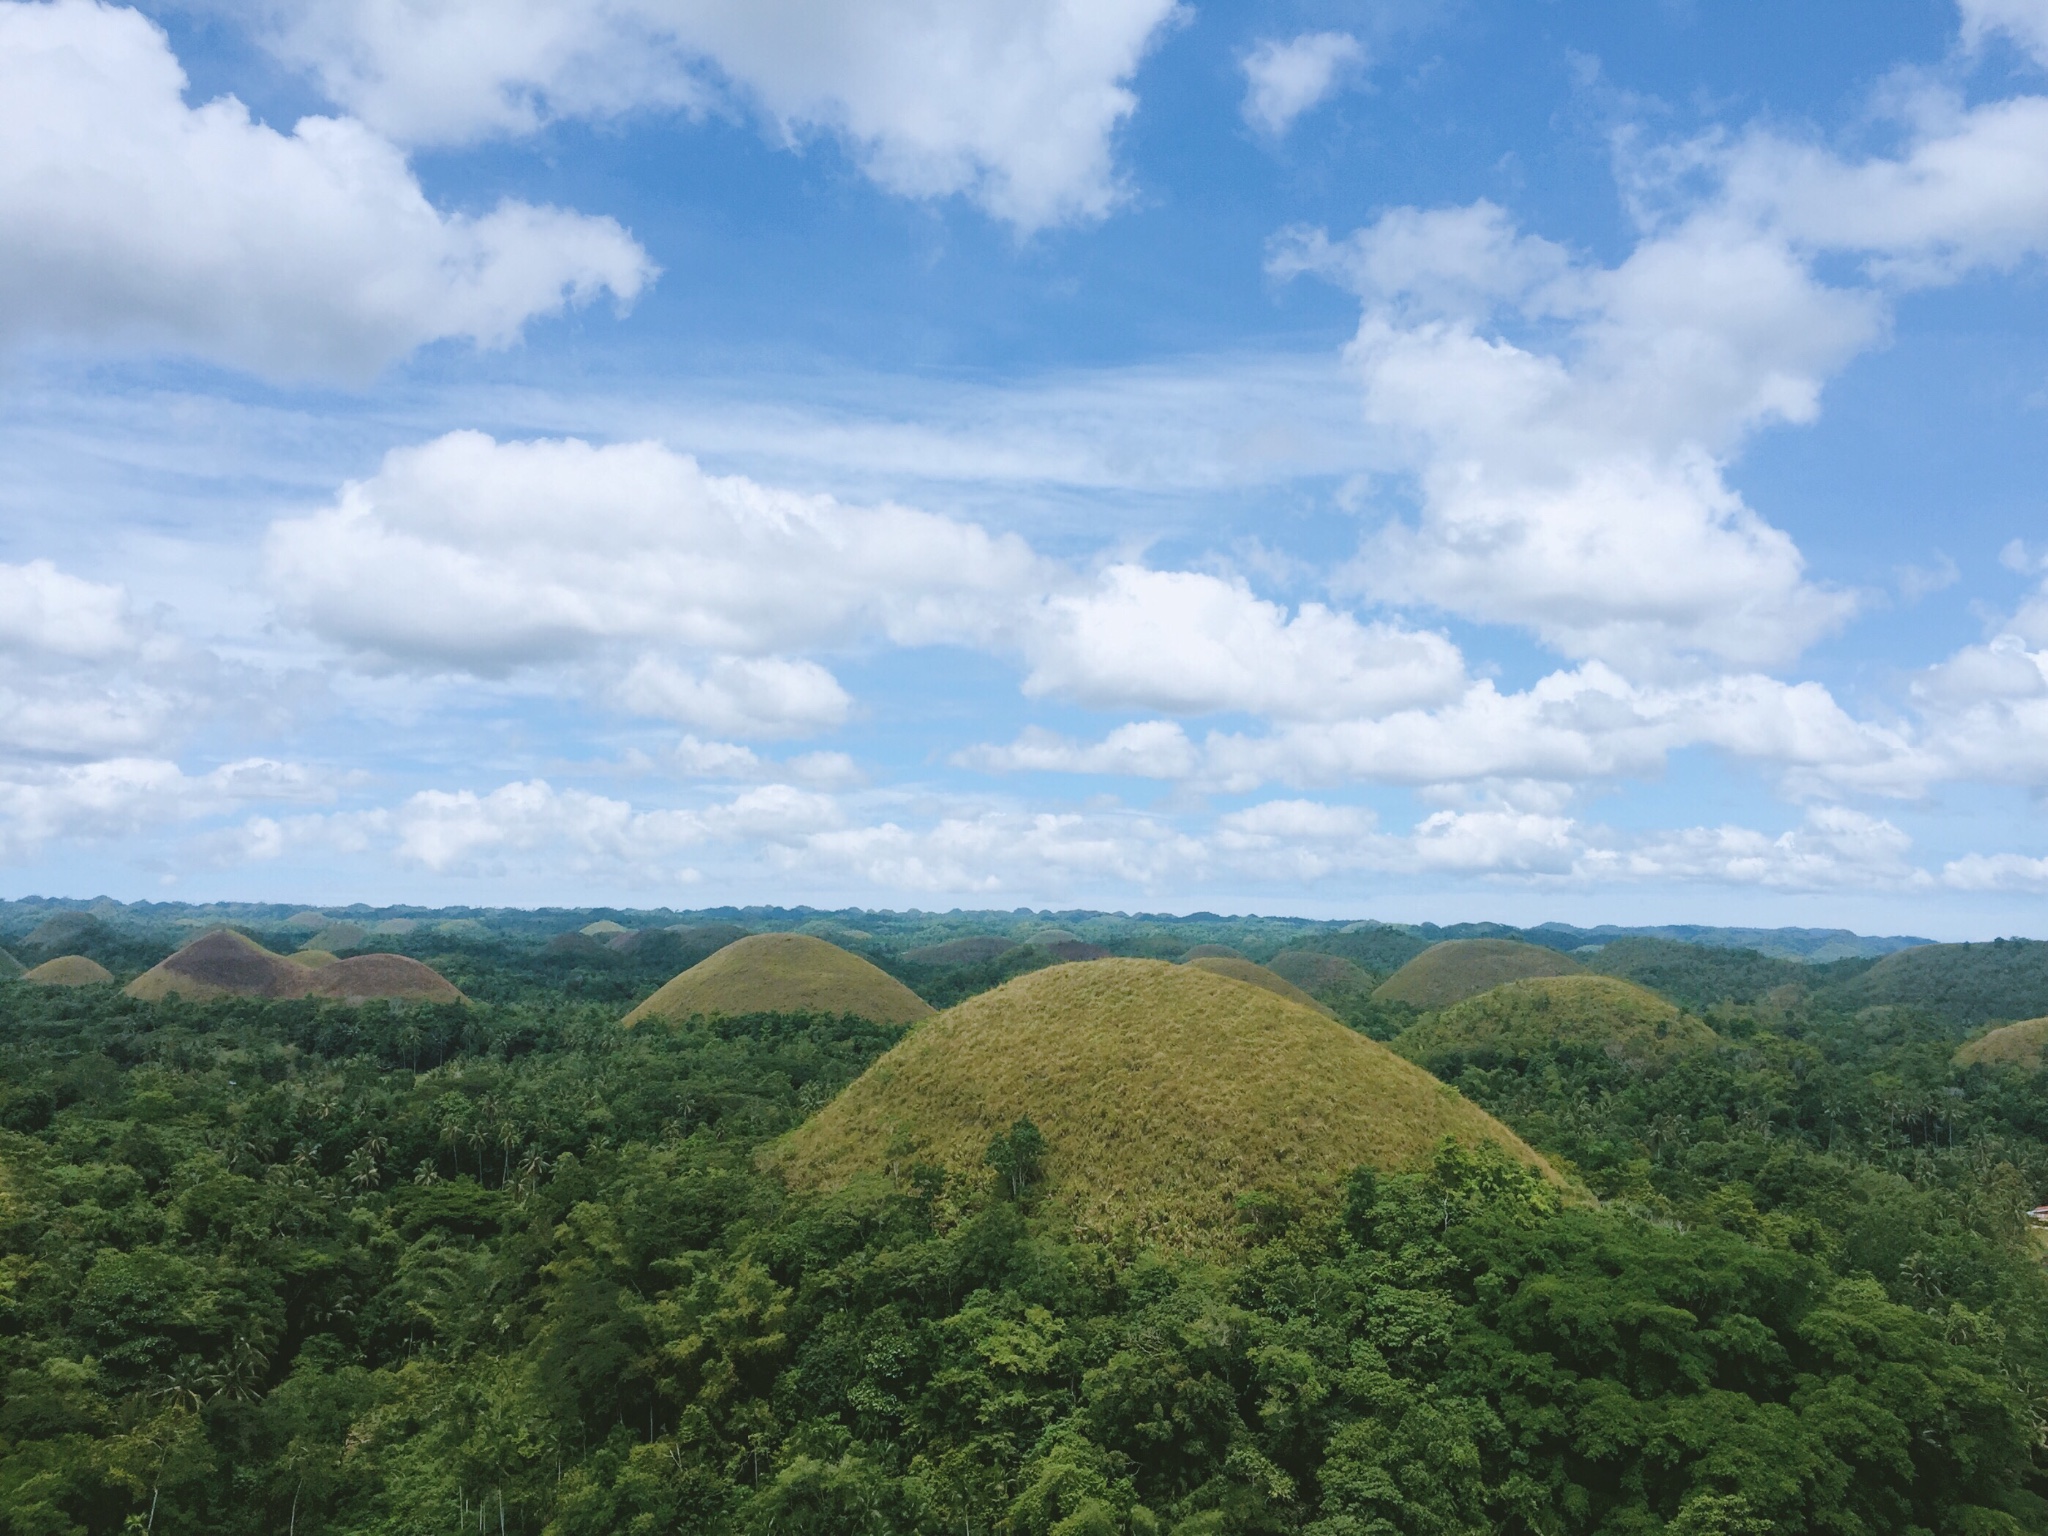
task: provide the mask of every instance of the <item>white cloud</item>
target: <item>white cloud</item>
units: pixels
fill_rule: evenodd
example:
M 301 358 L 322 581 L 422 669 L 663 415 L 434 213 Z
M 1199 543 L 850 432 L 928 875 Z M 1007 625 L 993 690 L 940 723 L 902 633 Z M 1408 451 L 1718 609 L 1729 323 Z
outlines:
M 1199 769 L 1200 755 L 1178 724 L 1168 721 L 1143 721 L 1117 727 L 1098 743 L 1079 743 L 1039 727 L 1028 727 L 1008 745 L 976 745 L 954 756 L 956 765 L 992 772 L 1049 772 L 1126 775 L 1145 778 L 1178 779 L 1191 777 Z
M 278 377 L 362 377 L 427 341 L 461 337 L 489 347 L 513 341 L 527 321 L 608 291 L 623 301 L 635 297 L 654 274 L 646 255 L 615 222 L 507 200 L 481 216 L 443 214 L 430 205 L 399 151 L 355 120 L 307 117 L 287 136 L 255 122 L 231 96 L 188 108 L 185 78 L 161 31 L 135 11 L 81 0 L 30 3 L 0 2 L 0 286 L 0 341 L 55 337 L 184 351 Z
M 1153 571 L 1131 565 L 1112 566 L 1088 589 L 1058 593 L 1046 599 L 1025 643 L 1032 668 L 1024 684 L 1027 695 L 1058 695 L 1097 707 L 1131 706 L 1187 714 L 1232 710 L 1288 719 L 1331 719 L 1370 715 L 1454 696 L 1465 683 L 1462 656 L 1443 636 L 1382 623 L 1367 624 L 1317 603 L 1303 604 L 1293 616 L 1239 584 L 1201 573 Z
M 2048 887 L 2048 859 L 2009 853 L 1991 855 L 1970 854 L 1948 862 L 1943 868 L 1942 883 L 1951 888 L 1971 892 L 2006 891 L 2039 891 Z
M 36 650 L 70 658 L 100 659 L 128 649 L 134 642 L 125 617 L 126 599 L 121 587 L 90 582 L 61 572 L 47 559 L 20 565 L 0 564 L 0 650 Z
M 1173 6 L 1172 0 L 962 0 L 942 6 L 899 0 L 854 5 L 798 0 L 323 0 L 278 10 L 272 41 L 285 57 L 312 68 L 333 100 L 402 141 L 447 143 L 531 130 L 553 119 L 610 117 L 640 109 L 700 111 L 729 105 L 756 112 L 790 143 L 815 130 L 837 135 L 879 185 L 913 197 L 966 194 L 999 217 L 1028 228 L 1105 213 L 1119 197 L 1110 139 L 1137 104 L 1127 83 Z
M 346 487 L 334 508 L 273 525 L 266 550 L 271 581 L 317 633 L 352 650 L 407 666 L 489 672 L 580 657 L 613 645 L 663 642 L 693 651 L 740 657 L 851 641 L 878 633 L 902 645 L 988 638 L 1042 580 L 1037 558 L 1015 537 L 895 506 L 862 508 L 703 472 L 692 459 L 651 443 L 598 447 L 574 440 L 500 444 L 477 432 L 459 432 L 388 455 L 378 476 Z M 829 697 L 821 671 L 780 673 L 782 691 L 802 695 L 814 718 Z
M 2048 68 L 2048 4 L 2041 0 L 1959 0 L 1965 46 L 1973 49 L 1981 47 L 1986 37 L 1994 33 L 2002 33 Z
M 1732 826 L 1687 829 L 1653 838 L 1634 848 L 1607 852 L 1585 862 L 1588 874 L 1685 882 L 1713 882 L 1795 890 L 1917 888 L 1929 885 L 1930 877 L 1907 860 L 1912 839 L 1892 823 L 1845 807 L 1831 806 L 1810 810 L 1803 825 L 1774 837 L 1754 829 Z
M 996 771 L 1069 771 L 1189 779 L 1206 786 L 1240 793 L 1270 782 L 1323 785 L 1363 781 L 1424 787 L 1522 780 L 1553 784 L 1653 775 L 1673 752 L 1702 746 L 1811 777 L 1885 773 L 1913 748 L 1903 732 L 1854 719 L 1817 683 L 1788 684 L 1756 674 L 1719 677 L 1673 688 L 1635 684 L 1598 663 L 1544 677 L 1525 691 L 1503 694 L 1491 680 L 1479 680 L 1447 704 L 1370 718 L 1291 722 L 1263 734 L 1211 732 L 1198 747 L 1161 722 L 1121 728 L 1098 744 L 1081 743 L 1030 730 L 1006 747 L 976 747 L 954 759 L 962 765 Z
M 779 658 L 719 657 L 700 673 L 689 672 L 657 657 L 643 657 L 627 674 L 617 689 L 620 703 L 637 714 L 672 719 L 689 726 L 751 737 L 810 733 L 843 724 L 853 701 L 830 672 L 814 662 Z
M 1338 90 L 1345 75 L 1362 67 L 1367 56 L 1359 39 L 1346 33 L 1324 32 L 1300 35 L 1288 41 L 1263 40 L 1241 62 L 1249 84 L 1242 111 L 1248 123 L 1274 138 L 1284 135 L 1296 119 Z
M 1555 649 L 1641 675 L 1688 654 L 1749 666 L 1785 661 L 1850 616 L 1854 600 L 1810 584 L 1793 540 L 1760 519 L 1723 480 L 1722 456 L 1760 423 L 1812 419 L 1822 378 L 1873 337 L 1879 321 L 1867 300 L 1823 288 L 1780 242 L 1705 218 L 1647 240 L 1612 270 L 1571 262 L 1553 245 L 1516 234 L 1499 210 L 1484 204 L 1432 213 L 1399 209 L 1340 245 L 1297 234 L 1275 252 L 1276 271 L 1321 270 L 1356 288 L 1365 312 L 1347 355 L 1364 385 L 1366 422 L 1412 470 L 1423 500 L 1419 518 L 1369 540 L 1350 578 L 1372 596 L 1529 628 Z M 1510 340 L 1502 316 L 1528 329 L 1563 326 L 1564 341 L 1549 349 Z
M 244 759 L 199 775 L 188 775 L 175 763 L 161 758 L 119 757 L 77 765 L 36 770 L 15 769 L 0 779 L 0 858 L 18 859 L 54 841 L 90 841 L 133 837 L 173 823 L 219 813 L 246 802 L 322 799 L 329 791 L 323 779 L 302 767 L 269 759 Z

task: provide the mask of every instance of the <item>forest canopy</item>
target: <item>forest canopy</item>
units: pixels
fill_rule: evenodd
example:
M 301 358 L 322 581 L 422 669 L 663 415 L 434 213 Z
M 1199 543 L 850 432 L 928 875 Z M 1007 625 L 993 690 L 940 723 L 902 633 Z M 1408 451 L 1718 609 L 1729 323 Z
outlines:
M 828 1103 L 902 1032 L 848 1016 L 763 1014 L 621 1031 L 618 1018 L 671 974 L 606 943 L 548 951 L 549 934 L 411 932 L 380 940 L 435 965 L 471 1002 L 350 1006 L 316 998 L 141 1002 L 106 987 L 0 989 L 0 1528 L 10 1533 L 947 1533 L 1466 1533 L 2035 1532 L 2048 1528 L 2048 1286 L 2023 1211 L 2048 1193 L 2048 1076 L 1951 1062 L 1987 997 L 2018 985 L 2010 955 L 1986 987 L 1939 985 L 1921 1002 L 1846 1001 L 1828 964 L 1769 986 L 1743 961 L 1726 996 L 1665 994 L 1703 1027 L 1682 1053 L 1609 1052 L 1565 1031 L 1548 1047 L 1517 1016 L 1514 1049 L 1432 1047 L 1436 1071 L 1573 1175 L 1572 1195 L 1503 1157 L 1441 1145 L 1399 1172 L 1356 1171 L 1323 1206 L 1246 1193 L 1239 1250 L 1196 1260 L 1081 1237 L 1037 1176 L 1057 1150 L 1026 1111 L 971 1169 L 899 1161 L 830 1194 L 794 1195 L 761 1167 L 760 1150 Z M 134 935 L 109 935 L 102 953 L 124 981 L 163 956 Z M 1294 940 L 1228 930 L 1206 935 L 1263 961 Z M 918 967 L 879 943 L 861 952 L 904 980 Z M 1015 966 L 1014 951 L 969 947 L 969 968 Z

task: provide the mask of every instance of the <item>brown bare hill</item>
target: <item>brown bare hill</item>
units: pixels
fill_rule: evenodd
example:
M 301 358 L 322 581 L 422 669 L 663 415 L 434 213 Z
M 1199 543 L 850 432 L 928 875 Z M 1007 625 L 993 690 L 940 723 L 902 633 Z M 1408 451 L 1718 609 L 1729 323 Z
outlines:
M 881 1024 L 907 1024 L 931 1014 L 931 1007 L 903 984 L 865 960 L 814 936 L 794 932 L 752 935 L 727 946 L 672 979 L 628 1014 L 622 1023 L 631 1026 L 644 1020 L 774 1013 L 850 1014 Z
M 1186 1252 L 1225 1252 L 1242 1241 L 1236 1201 L 1256 1191 L 1306 1206 L 1329 1200 L 1354 1166 L 1399 1169 L 1423 1159 L 1447 1137 L 1468 1145 L 1491 1143 L 1556 1178 L 1536 1153 L 1478 1107 L 1383 1047 L 1296 1003 L 1196 967 L 1149 960 L 1114 959 L 1042 969 L 966 1001 L 913 1030 L 817 1115 L 768 1150 L 763 1160 L 798 1189 L 824 1189 L 920 1160 L 977 1179 L 991 1140 L 1028 1114 L 1046 1138 L 1045 1193 L 1088 1233 Z
M 995 935 L 972 935 L 905 951 L 902 958 L 913 963 L 942 966 L 962 966 L 985 963 L 1021 947 L 1010 939 Z
M 1186 961 L 1189 966 L 1261 988 L 1329 1016 L 1335 1017 L 1328 1008 L 1305 991 L 1272 971 L 1240 956 L 1232 957 L 1205 955 Z
M 76 954 L 58 957 L 38 965 L 22 974 L 20 980 L 37 985 L 73 987 L 109 983 L 114 980 L 113 974 L 91 959 Z
M 297 966 L 243 934 L 223 928 L 198 937 L 129 984 L 126 995 L 143 1001 L 160 1001 L 174 992 L 193 1002 L 223 996 L 278 998 L 302 995 L 309 968 Z
M 1963 1068 L 1975 1065 L 2012 1067 L 2035 1072 L 2048 1062 L 2048 1016 L 2020 1021 L 1994 1029 L 1962 1045 L 1954 1054 L 1954 1065 Z
M 126 994 L 144 1001 L 159 1001 L 175 993 L 194 1002 L 222 996 L 285 998 L 310 996 L 364 1000 L 460 1001 L 463 994 L 431 967 L 399 955 L 371 954 L 340 960 L 327 953 L 324 964 L 311 958 L 319 951 L 302 951 L 294 960 L 275 954 L 249 937 L 223 928 L 201 936 L 132 982 Z
M 1443 940 L 1416 956 L 1387 979 L 1372 994 L 1376 1001 L 1405 1003 L 1422 1010 L 1442 1009 L 1509 982 L 1534 977 L 1579 974 L 1584 967 L 1556 951 L 1510 939 Z
M 1320 995 L 1331 990 L 1344 990 L 1364 994 L 1372 991 L 1376 981 L 1375 976 L 1352 961 L 1341 956 L 1303 949 L 1290 949 L 1276 954 L 1268 964 L 1269 969 L 1312 995 Z
M 435 969 L 408 957 L 386 953 L 374 953 L 345 958 L 311 969 L 303 986 L 304 995 L 356 1002 L 385 999 L 406 1001 L 461 1002 L 465 996 Z
M 1496 1066 L 1522 1063 L 1563 1046 L 1594 1050 L 1641 1070 L 1656 1066 L 1683 1052 L 1712 1048 L 1720 1038 L 1704 1023 L 1639 985 L 1607 976 L 1579 975 L 1534 978 L 1508 983 L 1430 1015 L 1394 1039 L 1393 1050 L 1432 1071 L 1452 1076 L 1463 1065 Z

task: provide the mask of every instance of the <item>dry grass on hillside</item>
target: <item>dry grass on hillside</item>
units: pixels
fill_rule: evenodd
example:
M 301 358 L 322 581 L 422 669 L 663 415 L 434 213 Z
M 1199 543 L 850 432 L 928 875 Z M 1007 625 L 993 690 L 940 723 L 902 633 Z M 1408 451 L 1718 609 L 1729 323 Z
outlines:
M 1433 945 L 1400 968 L 1373 992 L 1374 999 L 1405 1003 L 1422 1010 L 1442 1009 L 1508 982 L 1533 977 L 1579 974 L 1584 968 L 1566 956 L 1545 948 L 1508 939 L 1449 940 Z
M 1954 1061 L 1959 1068 L 1977 1065 L 2018 1067 L 2027 1070 L 2039 1070 L 2048 1060 L 2048 1016 L 2016 1022 L 1996 1029 L 1966 1043 L 1955 1052 Z
M 773 1013 L 850 1014 L 882 1024 L 906 1024 L 931 1014 L 931 1007 L 908 988 L 867 961 L 816 937 L 795 933 L 753 934 L 729 945 L 674 978 L 629 1013 L 623 1022 L 630 1026 L 645 1019 Z
M 22 973 L 21 980 L 32 984 L 58 986 L 81 986 L 107 983 L 114 980 L 112 974 L 98 963 L 84 956 L 68 955 L 52 959 Z
M 1193 967 L 1261 988 L 1332 1017 L 1331 1011 L 1307 992 L 1270 970 L 1242 957 L 1199 956 L 1183 962 Z
M 273 953 L 253 939 L 227 928 L 202 935 L 129 984 L 126 995 L 145 1001 L 159 1001 L 175 993 L 193 1002 L 224 996 L 279 998 L 314 996 L 358 1001 L 377 999 L 460 1002 L 462 993 L 431 967 L 402 956 L 375 953 L 339 960 L 326 951 L 302 951 L 290 958 Z
M 1505 984 L 1425 1018 L 1393 1041 L 1393 1050 L 1425 1067 L 1445 1068 L 1454 1060 L 1522 1061 L 1561 1045 L 1599 1048 L 1616 1059 L 1642 1069 L 1685 1051 L 1710 1048 L 1720 1039 L 1711 1028 L 1650 991 L 1621 979 L 1595 975 L 1531 978 Z
M 967 1001 L 919 1026 L 814 1118 L 769 1149 L 764 1158 L 798 1188 L 831 1188 L 863 1174 L 902 1172 L 921 1161 L 978 1179 L 990 1140 L 1027 1114 L 1047 1138 L 1046 1197 L 1066 1208 L 1085 1231 L 1190 1252 L 1224 1251 L 1242 1241 L 1235 1201 L 1258 1191 L 1307 1206 L 1325 1200 L 1359 1163 L 1390 1170 L 1415 1164 L 1449 1136 L 1467 1145 L 1491 1142 L 1555 1177 L 1534 1151 L 1477 1106 L 1379 1045 L 1296 1003 L 1201 969 L 1145 960 L 1114 959 L 1042 969 Z

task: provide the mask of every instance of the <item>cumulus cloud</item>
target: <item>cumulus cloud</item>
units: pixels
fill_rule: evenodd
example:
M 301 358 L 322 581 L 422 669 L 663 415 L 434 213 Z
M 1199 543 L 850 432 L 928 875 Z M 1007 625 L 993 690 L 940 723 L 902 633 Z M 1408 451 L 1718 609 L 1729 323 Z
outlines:
M 1199 768 L 1200 754 L 1177 723 L 1166 721 L 1142 721 L 1120 726 L 1096 743 L 1081 743 L 1039 727 L 1027 727 L 1014 742 L 1002 745 L 982 744 L 964 750 L 953 757 L 957 765 L 993 772 L 1050 772 L 1118 775 L 1159 779 L 1190 778 Z
M 1375 715 L 1456 695 L 1466 680 L 1458 649 L 1443 636 L 1383 623 L 1366 624 L 1318 603 L 1304 604 L 1291 616 L 1279 605 L 1258 598 L 1241 584 L 1202 573 L 1155 571 L 1127 564 L 1110 567 L 1087 589 L 1054 594 L 1045 600 L 1025 641 L 1032 668 L 1024 683 L 1027 694 L 1060 696 L 1096 707 L 1137 706 L 1184 715 L 1233 710 L 1286 719 L 1330 719 Z
M 627 674 L 617 689 L 623 705 L 637 714 L 666 718 L 700 728 L 752 737 L 809 733 L 837 726 L 846 720 L 853 701 L 829 671 L 815 662 L 775 657 L 720 657 L 701 672 L 690 672 L 657 657 L 643 657 Z
M 1019 539 L 899 506 L 859 507 L 703 472 L 694 460 L 649 442 L 598 448 L 576 440 L 503 443 L 465 431 L 389 455 L 376 477 L 347 486 L 334 507 L 272 526 L 265 553 L 272 586 L 315 633 L 365 657 L 410 668 L 486 673 L 616 654 L 624 658 L 618 694 L 630 707 L 708 730 L 774 735 L 821 728 L 845 719 L 849 698 L 822 665 L 780 654 L 881 636 L 899 644 L 994 642 L 1045 578 L 1043 565 Z M 705 657 L 702 668 L 682 667 L 653 646 Z
M 1501 210 L 1482 204 L 1443 211 L 1396 210 L 1343 243 L 1297 234 L 1275 250 L 1276 271 L 1318 270 L 1350 285 L 1364 300 L 1363 320 L 1347 354 L 1363 385 L 1366 422 L 1414 474 L 1423 504 L 1415 524 L 1394 523 L 1364 548 L 1350 578 L 1373 596 L 1529 628 L 1558 651 L 1642 673 L 1686 654 L 1749 667 L 1783 662 L 1849 617 L 1854 600 L 1810 583 L 1793 540 L 1758 517 L 1722 478 L 1723 455 L 1760 423 L 1812 419 L 1822 378 L 1876 335 L 1879 319 L 1867 300 L 1826 290 L 1778 240 L 1703 220 L 1646 240 L 1616 269 L 1594 267 L 1514 230 Z M 1503 328 L 1508 318 L 1532 333 L 1562 329 L 1563 345 L 1518 344 Z
M 14 769 L 0 777 L 0 858 L 19 859 L 54 841 L 93 841 L 137 836 L 171 824 L 227 811 L 248 802 L 321 799 L 330 791 L 322 777 L 301 766 L 264 758 L 240 760 L 194 776 L 165 758 L 116 757 L 88 763 L 36 770 Z
M 101 659 L 130 648 L 134 638 L 125 617 L 126 599 L 121 587 L 91 582 L 63 573 L 45 559 L 18 565 L 0 563 L 0 650 L 39 651 L 70 658 Z
M 1137 103 L 1127 83 L 1173 6 L 1172 0 L 967 0 L 936 7 L 907 0 L 852 5 L 784 0 L 428 0 L 396 6 L 375 0 L 320 0 L 272 11 L 271 43 L 285 58 L 311 68 L 334 101 L 405 143 L 461 143 L 489 135 L 527 133 L 554 119 L 612 117 L 637 110 L 752 111 L 792 145 L 815 131 L 836 135 L 882 187 L 914 197 L 967 194 L 997 216 L 1027 228 L 1104 214 L 1119 197 L 1110 141 Z
M 1773 837 L 1753 829 L 1734 826 L 1689 829 L 1654 837 L 1633 848 L 1603 851 L 1585 861 L 1588 873 L 1677 882 L 1712 882 L 1780 889 L 1911 889 L 1931 885 L 1931 877 L 1908 861 L 1911 838 L 1889 821 L 1838 805 L 1811 809 L 1803 825 Z
M 1514 780 L 1566 783 L 1654 774 L 1675 751 L 1704 746 L 1795 773 L 1841 775 L 1881 771 L 1912 750 L 1912 739 L 1897 729 L 1856 720 L 1818 683 L 1789 684 L 1759 674 L 1738 674 L 1677 686 L 1638 685 L 1598 662 L 1544 676 L 1528 689 L 1506 693 L 1484 678 L 1437 708 L 1396 710 L 1381 717 L 1290 722 L 1263 733 L 1211 731 L 1197 747 L 1175 727 L 1147 726 L 1144 738 L 1111 736 L 1091 744 L 1029 731 L 1007 747 L 979 747 L 955 759 L 965 765 L 998 771 L 1126 772 L 1145 777 L 1189 779 L 1207 787 L 1242 793 L 1273 781 L 1313 786 L 1363 781 L 1423 787 Z
M 1291 40 L 1262 40 L 1241 62 L 1248 84 L 1242 110 L 1247 123 L 1275 138 L 1284 135 L 1296 119 L 1329 97 L 1342 85 L 1345 76 L 1363 66 L 1367 53 L 1357 38 L 1347 33 L 1324 32 L 1299 35 Z
M 447 215 L 432 207 L 398 149 L 356 120 L 309 116 L 286 135 L 256 122 L 232 96 L 189 108 L 186 79 L 162 32 L 135 11 L 86 0 L 0 5 L 0 301 L 0 341 L 55 337 L 183 351 L 277 377 L 363 377 L 421 344 L 450 337 L 495 347 L 514 340 L 528 320 L 609 293 L 629 302 L 653 277 L 647 255 L 614 221 L 508 200 L 482 215 Z
M 1963 22 L 1963 40 L 1966 47 L 1979 48 L 1990 34 L 2003 34 L 2031 55 L 2038 64 L 2048 67 L 2048 5 L 2041 0 L 1958 0 Z

